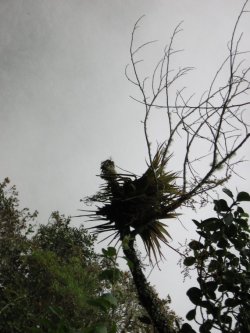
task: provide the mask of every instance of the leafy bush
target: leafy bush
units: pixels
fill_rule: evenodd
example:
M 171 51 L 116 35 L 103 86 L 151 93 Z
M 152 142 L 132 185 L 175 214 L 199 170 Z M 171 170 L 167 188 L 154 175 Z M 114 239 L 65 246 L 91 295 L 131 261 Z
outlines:
M 239 204 L 243 201 L 250 201 L 250 195 L 245 192 L 240 192 L 235 199 L 230 190 L 224 188 L 224 192 L 229 196 L 232 202 L 229 206 L 225 199 L 214 200 L 214 209 L 217 214 L 216 217 L 209 218 L 200 222 L 194 220 L 198 233 L 200 237 L 198 241 L 194 240 L 189 243 L 189 248 L 193 255 L 185 258 L 184 264 L 189 267 L 195 267 L 198 274 L 198 287 L 193 287 L 188 290 L 187 294 L 194 306 L 186 316 L 189 321 L 194 320 L 200 324 L 200 333 L 211 332 L 212 328 L 224 333 L 239 332 L 250 332 L 250 235 L 250 231 L 247 219 L 248 215 Z M 183 332 L 191 332 L 191 327 L 186 323 Z

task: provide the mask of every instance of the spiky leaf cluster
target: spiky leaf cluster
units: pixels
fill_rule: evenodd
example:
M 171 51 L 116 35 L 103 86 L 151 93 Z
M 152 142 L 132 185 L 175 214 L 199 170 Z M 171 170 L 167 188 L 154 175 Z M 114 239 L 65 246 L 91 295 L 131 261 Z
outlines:
M 120 174 L 116 172 L 114 162 L 110 160 L 103 161 L 101 165 L 101 177 L 105 182 L 101 187 L 100 191 L 94 196 L 87 198 L 88 202 L 97 202 L 102 203 L 102 207 L 97 207 L 96 211 L 90 214 L 91 220 L 103 220 L 103 223 L 91 228 L 97 233 L 113 231 L 109 237 L 113 236 L 113 240 L 117 238 L 123 240 L 127 235 L 132 236 L 139 235 L 142 239 L 149 258 L 152 251 L 156 259 L 157 253 L 162 256 L 160 241 L 166 244 L 170 236 L 166 228 L 166 224 L 160 221 L 163 219 L 167 219 L 176 217 L 176 213 L 168 208 L 172 202 L 181 194 L 176 184 L 177 174 L 175 173 L 166 171 L 166 166 L 169 159 L 165 157 L 162 149 L 159 148 L 151 163 L 144 174 L 140 177 L 130 174 Z

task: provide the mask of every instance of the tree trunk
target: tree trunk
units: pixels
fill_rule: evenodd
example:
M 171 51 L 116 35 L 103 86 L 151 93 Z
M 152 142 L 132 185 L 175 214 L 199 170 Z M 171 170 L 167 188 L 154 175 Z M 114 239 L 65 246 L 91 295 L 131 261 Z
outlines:
M 123 251 L 128 261 L 129 265 L 137 291 L 139 300 L 141 304 L 145 309 L 150 317 L 152 321 L 153 326 L 156 328 L 158 333 L 177 333 L 170 324 L 167 315 L 165 310 L 164 312 L 163 302 L 156 293 L 147 280 L 141 268 L 141 263 L 137 256 L 136 252 L 134 248 L 134 239 L 131 239 L 127 242 L 123 242 Z

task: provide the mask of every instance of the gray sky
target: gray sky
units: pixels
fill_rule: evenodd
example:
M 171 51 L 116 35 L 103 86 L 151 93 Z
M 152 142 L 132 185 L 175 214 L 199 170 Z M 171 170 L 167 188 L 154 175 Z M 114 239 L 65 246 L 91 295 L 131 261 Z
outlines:
M 111 156 L 119 166 L 137 173 L 143 172 L 145 166 L 146 146 L 140 121 L 143 117 L 143 108 L 130 99 L 129 95 L 136 94 L 135 89 L 127 81 L 124 75 L 125 66 L 129 61 L 129 45 L 133 24 L 141 15 L 146 14 L 137 36 L 139 43 L 154 39 L 160 40 L 145 56 L 150 63 L 160 58 L 160 53 L 167 42 L 174 28 L 180 21 L 184 20 L 182 33 L 177 39 L 177 47 L 185 50 L 177 59 L 181 65 L 195 66 L 196 70 L 185 83 L 191 91 L 201 92 L 206 89 L 213 75 L 226 54 L 226 44 L 230 37 L 233 25 L 243 2 L 232 0 L 181 0 L 177 1 L 133 0 L 0 0 L 0 96 L 1 100 L 0 121 L 0 146 L 1 156 L 0 175 L 2 180 L 7 175 L 18 188 L 22 205 L 38 210 L 40 214 L 39 222 L 45 223 L 53 209 L 72 216 L 80 206 L 79 199 L 96 191 L 100 180 L 95 175 L 99 173 L 100 162 Z M 150 276 L 164 297 L 169 292 L 174 302 L 173 307 L 181 316 L 186 314 L 186 305 L 183 293 L 188 287 L 181 288 L 182 278 L 176 265 L 177 258 L 173 253 L 168 251 L 170 257 L 161 272 L 156 271 Z M 188 232 L 178 223 L 170 226 L 171 234 L 179 241 L 192 236 L 193 228 L 186 225 Z M 242 18 L 240 30 L 246 32 L 242 41 L 242 49 L 249 49 L 250 15 Z M 237 185 L 240 190 L 250 190 L 248 183 L 236 178 L 232 184 L 234 190 Z M 159 140 L 163 136 L 159 126 L 151 129 Z M 239 168 L 241 174 L 247 178 L 249 163 Z M 242 149 L 241 155 L 249 156 L 249 147 Z M 188 219 L 194 218 L 194 213 L 189 213 Z

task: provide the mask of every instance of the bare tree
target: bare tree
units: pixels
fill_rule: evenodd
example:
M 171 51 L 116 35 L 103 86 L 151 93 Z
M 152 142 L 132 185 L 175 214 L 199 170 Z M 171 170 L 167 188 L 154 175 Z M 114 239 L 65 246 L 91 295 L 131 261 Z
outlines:
M 112 160 L 102 161 L 100 177 L 106 182 L 97 194 L 87 199 L 87 201 L 102 203 L 95 210 L 87 214 L 91 221 L 103 220 L 103 223 L 93 227 L 97 233 L 112 231 L 108 236 L 121 241 L 124 254 L 127 259 L 137 289 L 140 302 L 145 308 L 158 332 L 173 332 L 178 329 L 170 326 L 161 301 L 149 284 L 143 272 L 141 263 L 135 249 L 135 241 L 137 234 L 142 238 L 148 255 L 151 261 L 151 253 L 156 259 L 158 254 L 162 257 L 161 242 L 168 244 L 169 235 L 162 220 L 176 217 L 176 210 L 184 205 L 192 206 L 198 202 L 202 203 L 206 202 L 209 191 L 226 182 L 234 171 L 234 167 L 240 161 L 233 158 L 249 137 L 248 126 L 243 117 L 245 109 L 250 103 L 246 98 L 250 88 L 249 77 L 250 66 L 244 67 L 244 55 L 247 53 L 240 50 L 241 33 L 238 37 L 237 29 L 241 18 L 246 11 L 247 0 L 243 6 L 237 19 L 228 46 L 228 55 L 217 71 L 207 91 L 203 93 L 197 104 L 193 104 L 193 96 L 186 97 L 184 89 L 177 90 L 173 96 L 171 91 L 175 84 L 185 75 L 191 71 L 190 67 L 179 68 L 175 71 L 172 67 L 172 57 L 179 51 L 174 49 L 174 39 L 181 30 L 181 25 L 176 26 L 169 44 L 164 50 L 163 56 L 156 65 L 150 78 L 142 76 L 139 70 L 139 64 L 142 60 L 138 57 L 140 52 L 152 42 L 147 42 L 135 48 L 135 36 L 141 18 L 136 22 L 132 34 L 130 49 L 131 66 L 126 68 L 126 75 L 128 79 L 140 92 L 142 98 L 134 100 L 142 104 L 145 110 L 145 114 L 143 122 L 148 155 L 148 167 L 144 174 L 140 177 L 130 173 L 118 173 Z M 154 153 L 152 147 L 148 129 L 150 125 L 150 115 L 157 109 L 163 109 L 166 114 L 168 129 L 166 140 L 160 144 Z M 174 146 L 175 139 L 181 137 L 185 145 L 181 170 L 167 171 L 172 154 L 177 147 Z M 220 75 L 227 72 L 227 78 L 224 84 L 218 84 Z M 223 167 L 223 175 L 219 178 L 215 173 Z M 195 148 L 201 141 L 203 148 L 201 152 Z M 199 168 L 200 161 L 204 161 L 202 172 Z
M 141 92 L 141 99 L 133 98 L 144 106 L 145 114 L 143 122 L 150 166 L 153 162 L 151 142 L 148 131 L 150 116 L 157 109 L 163 109 L 167 115 L 168 131 L 165 142 L 161 144 L 161 153 L 164 157 L 172 155 L 177 148 L 173 143 L 177 137 L 181 137 L 186 146 L 182 159 L 182 169 L 177 171 L 182 182 L 180 185 L 182 192 L 172 206 L 174 208 L 198 196 L 203 201 L 209 190 L 213 189 L 227 181 L 234 172 L 234 166 L 241 161 L 233 159 L 236 153 L 249 137 L 248 129 L 249 127 L 243 117 L 246 108 L 250 103 L 246 96 L 250 89 L 249 76 L 250 66 L 244 67 L 245 62 L 244 55 L 248 53 L 240 50 L 240 42 L 243 34 L 237 35 L 237 30 L 240 19 L 244 13 L 248 1 L 246 1 L 236 21 L 228 47 L 228 55 L 216 72 L 207 91 L 203 93 L 196 105 L 192 104 L 194 95 L 185 98 L 184 88 L 170 94 L 172 88 L 182 77 L 190 72 L 191 67 L 172 69 L 172 57 L 181 50 L 174 50 L 174 39 L 181 30 L 181 23 L 176 27 L 171 37 L 169 45 L 165 47 L 163 55 L 155 67 L 151 77 L 144 77 L 139 70 L 139 65 L 143 60 L 138 57 L 140 52 L 155 41 L 147 42 L 135 48 L 135 35 L 142 17 L 136 22 L 132 34 L 130 49 L 131 66 L 126 66 L 126 75 L 128 79 Z M 223 84 L 217 85 L 221 74 L 227 74 L 227 79 Z M 223 167 L 223 174 L 219 179 L 214 173 Z M 204 160 L 202 174 L 198 163 Z M 203 150 L 196 149 L 202 143 Z

